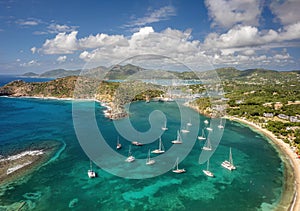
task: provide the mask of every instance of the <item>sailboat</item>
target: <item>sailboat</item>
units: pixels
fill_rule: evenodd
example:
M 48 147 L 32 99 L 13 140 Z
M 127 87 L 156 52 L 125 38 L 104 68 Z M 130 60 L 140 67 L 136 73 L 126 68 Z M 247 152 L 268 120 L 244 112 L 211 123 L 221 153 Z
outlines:
M 159 148 L 152 151 L 150 152 L 156 154 L 161 154 L 165 152 L 162 142 L 161 137 L 159 139 Z
M 150 150 L 149 148 L 147 160 L 146 163 L 146 165 L 153 165 L 155 162 L 155 160 L 150 158 Z
M 209 158 L 207 162 L 207 166 L 206 170 L 203 170 L 204 174 L 205 174 L 210 177 L 214 177 L 214 174 L 210 171 L 209 170 Z
M 187 171 L 184 169 L 179 169 L 178 166 L 179 159 L 178 156 L 174 165 L 174 167 L 172 171 L 175 173 L 179 173 L 177 174 L 181 173 L 185 173 Z
M 131 150 L 131 145 L 129 145 L 129 150 L 127 159 L 124 161 L 128 162 L 132 162 L 135 161 L 135 157 L 133 155 L 132 157 Z
M 206 139 L 204 129 L 202 129 L 202 133 L 200 137 L 199 135 L 198 138 L 200 140 L 205 140 Z
M 219 129 L 223 129 L 224 127 L 222 124 L 222 120 L 221 118 L 220 123 L 218 126 Z
M 188 124 L 185 129 L 181 129 L 181 132 L 184 133 L 189 133 L 190 131 L 188 129 Z
M 181 138 L 179 130 L 177 132 L 177 136 L 176 140 L 173 140 L 172 143 L 175 144 L 182 144 L 183 142 L 182 143 L 182 138 Z
M 132 145 L 139 146 L 143 146 L 144 144 L 137 141 L 132 141 L 132 143 L 131 141 Z M 137 134 L 138 140 L 139 138 L 139 134 Z
M 165 120 L 163 127 L 161 129 L 165 131 L 168 130 L 167 126 L 167 122 Z
M 204 122 L 206 125 L 210 122 L 208 120 L 204 120 Z
M 225 168 L 231 171 L 236 169 L 236 168 L 233 163 L 232 155 L 231 146 L 230 148 L 229 157 L 229 161 L 225 160 L 226 161 L 223 161 L 221 165 Z
M 119 148 L 120 150 L 122 146 L 119 141 L 119 136 L 118 136 L 116 148 L 118 150 Z
M 187 122 L 187 126 L 192 126 L 191 119 L 190 117 L 188 124 Z
M 210 139 L 207 139 L 206 143 L 205 144 L 202 149 L 207 151 L 211 151 L 212 149 L 211 142 L 210 144 Z
M 205 128 L 209 131 L 212 131 L 213 129 L 209 127 Z
M 88 177 L 91 178 L 95 178 L 96 177 L 96 173 L 97 172 L 93 171 L 92 167 L 92 163 L 90 159 L 90 169 L 88 171 Z

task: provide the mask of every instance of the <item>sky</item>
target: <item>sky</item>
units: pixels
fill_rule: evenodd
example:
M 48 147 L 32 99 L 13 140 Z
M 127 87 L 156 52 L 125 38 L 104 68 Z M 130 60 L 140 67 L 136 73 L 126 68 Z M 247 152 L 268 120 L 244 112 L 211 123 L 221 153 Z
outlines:
M 38 73 L 44 72 L 48 70 L 61 68 L 70 70 L 81 69 L 88 64 L 107 66 L 117 64 L 131 57 L 152 54 L 167 58 L 194 69 L 207 69 L 223 67 L 234 67 L 241 70 L 255 68 L 261 68 L 286 71 L 287 70 L 300 70 L 300 0 L 294 0 L 166 0 L 111 0 L 107 1 L 59 0 L 44 1 L 32 0 L 0 0 L 0 74 L 19 74 L 32 71 Z

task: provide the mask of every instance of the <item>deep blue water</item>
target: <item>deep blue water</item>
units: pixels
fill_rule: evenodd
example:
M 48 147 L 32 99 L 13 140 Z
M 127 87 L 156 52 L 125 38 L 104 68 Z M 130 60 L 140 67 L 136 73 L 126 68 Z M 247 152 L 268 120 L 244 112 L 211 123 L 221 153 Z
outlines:
M 207 178 L 202 171 L 207 166 L 197 163 L 203 142 L 196 141 L 192 150 L 189 154 L 179 165 L 188 171 L 184 174 L 177 175 L 170 171 L 154 178 L 138 180 L 123 179 L 106 172 L 99 167 L 93 166 L 100 177 L 91 180 L 87 176 L 87 171 L 89 167 L 89 159 L 80 145 L 76 136 L 72 119 L 72 101 L 0 97 L 0 154 L 7 155 L 19 150 L 27 143 L 37 143 L 41 141 L 53 140 L 60 141 L 66 144 L 66 148 L 57 159 L 42 167 L 28 177 L 25 182 L 16 182 L 5 188 L 0 188 L 0 206 L 8 206 L 18 202 L 25 201 L 32 210 L 66 210 L 71 208 L 75 210 L 204 210 L 254 210 L 261 209 L 275 203 L 279 200 L 283 184 L 283 164 L 274 148 L 269 144 L 265 138 L 246 127 L 234 122 L 227 121 L 220 144 L 210 160 L 210 170 L 215 174 L 215 178 Z M 146 104 L 142 101 L 130 105 L 131 122 L 138 131 L 147 131 L 150 126 L 147 118 L 151 112 L 157 110 L 164 112 L 168 120 L 169 129 L 162 136 L 166 150 L 170 150 L 171 145 L 170 141 L 176 138 L 176 131 L 180 128 L 179 111 L 175 103 L 163 103 L 153 102 Z M 114 149 L 118 134 L 112 121 L 105 118 L 100 104 L 84 102 L 80 105 L 84 113 L 89 105 L 96 106 L 95 113 L 96 119 L 99 129 L 110 146 Z M 220 166 L 221 162 L 228 157 L 229 147 L 232 147 L 233 157 L 238 170 L 230 172 Z M 157 148 L 157 141 L 146 146 L 140 147 L 132 146 L 133 154 L 138 158 L 144 158 L 147 154 L 149 148 Z M 122 137 L 119 139 L 124 146 L 118 153 L 127 156 L 129 142 Z M 199 116 L 194 110 L 187 109 L 187 116 L 192 116 L 192 121 Z M 204 118 L 200 116 L 202 128 Z M 131 165 L 122 161 L 122 165 Z M 83 123 L 82 127 L 90 127 Z
M 2 86 L 12 81 L 17 80 L 22 80 L 26 82 L 43 82 L 51 80 L 54 80 L 50 78 L 33 78 L 25 77 L 14 75 L 0 75 L 0 86 Z

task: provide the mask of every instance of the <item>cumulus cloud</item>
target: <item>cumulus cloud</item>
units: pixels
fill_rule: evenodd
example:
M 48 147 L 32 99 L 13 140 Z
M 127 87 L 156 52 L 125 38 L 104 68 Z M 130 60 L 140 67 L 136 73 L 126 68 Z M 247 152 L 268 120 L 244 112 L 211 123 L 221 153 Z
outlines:
M 78 45 L 79 45 L 78 48 L 95 48 L 112 45 L 123 46 L 127 46 L 128 44 L 128 42 L 126 38 L 122 35 L 109 35 L 101 33 L 101 34 L 94 35 L 96 36 L 91 35 L 85 38 L 80 39 Z
M 203 48 L 213 48 L 217 49 L 224 48 L 240 48 L 260 46 L 266 46 L 273 43 L 279 43 L 285 41 L 285 42 L 295 40 L 300 38 L 300 22 L 295 24 L 287 26 L 283 28 L 276 31 L 272 29 L 269 30 L 259 31 L 257 27 L 251 26 L 237 26 L 231 29 L 227 32 L 222 34 L 212 33 L 205 38 Z
M 76 50 L 78 50 L 78 42 L 76 37 L 78 32 L 76 31 L 74 31 L 68 34 L 64 32 L 64 33 L 58 33 L 54 39 L 47 39 L 43 45 L 41 50 L 46 54 L 70 54 L 74 52 Z
M 245 1 L 237 0 L 206 0 L 205 3 L 208 9 L 210 17 L 213 21 L 212 26 L 220 26 L 225 28 L 229 28 L 236 24 L 248 25 L 257 26 L 259 22 L 259 18 L 261 13 L 261 6 L 259 0 L 249 0 Z
M 78 31 L 74 31 L 70 33 L 59 33 L 52 39 L 46 40 L 39 52 L 47 54 L 71 54 L 79 51 L 79 58 L 86 62 L 97 61 L 99 65 L 109 66 L 120 62 L 125 59 L 138 55 L 152 54 L 166 56 L 183 63 L 193 68 L 197 68 L 202 65 L 206 65 L 211 61 L 215 64 L 234 65 L 238 63 L 250 64 L 256 62 L 268 64 L 273 60 L 290 62 L 292 58 L 285 52 L 275 54 L 266 56 L 256 52 L 262 52 L 266 53 L 269 49 L 274 48 L 282 47 L 300 37 L 300 24 L 282 28 L 276 31 L 271 29 L 270 30 L 260 31 L 257 27 L 251 26 L 236 26 L 224 33 L 210 33 L 202 43 L 198 40 L 191 39 L 191 29 L 184 31 L 168 28 L 162 31 L 158 32 L 151 27 L 144 27 L 130 36 L 126 37 L 122 35 L 111 35 L 103 34 L 91 35 L 81 38 L 77 38 Z
M 140 27 L 144 26 L 148 24 L 170 19 L 172 16 L 176 16 L 176 8 L 170 5 L 169 6 L 165 6 L 160 8 L 156 10 L 151 11 L 143 17 L 134 19 L 129 23 L 124 26 L 126 27 Z
M 66 61 L 67 57 L 68 56 L 63 55 L 65 56 L 60 56 L 57 58 L 57 62 L 62 63 L 64 63 Z
M 299 11 L 300 5 L 300 1 L 298 0 L 286 0 L 282 1 L 272 1 L 271 5 L 270 3 L 270 8 L 272 12 L 276 15 L 280 22 L 285 25 L 288 24 L 292 24 L 298 22 L 300 19 L 300 15 Z

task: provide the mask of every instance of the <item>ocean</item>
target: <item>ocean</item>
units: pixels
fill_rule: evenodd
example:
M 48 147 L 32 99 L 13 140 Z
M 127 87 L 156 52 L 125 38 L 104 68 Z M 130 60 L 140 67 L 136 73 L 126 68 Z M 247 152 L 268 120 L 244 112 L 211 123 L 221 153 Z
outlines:
M 98 178 L 88 179 L 87 172 L 91 161 L 78 140 L 75 132 L 72 114 L 72 101 L 26 98 L 16 98 L 0 97 L 0 155 L 7 155 L 21 150 L 25 145 L 54 140 L 64 143 L 65 147 L 57 157 L 31 174 L 24 180 L 19 180 L 5 187 L 0 187 L 0 210 L 17 202 L 25 202 L 31 210 L 132 210 L 226 210 L 230 211 L 251 210 L 270 210 L 276 206 L 282 193 L 284 184 L 284 171 L 285 167 L 278 153 L 265 137 L 238 123 L 227 120 L 222 138 L 216 150 L 210 159 L 210 169 L 215 175 L 214 179 L 204 175 L 202 170 L 206 168 L 206 164 L 199 164 L 199 154 L 204 143 L 197 140 L 189 154 L 178 164 L 188 172 L 182 174 L 174 174 L 171 170 L 161 175 L 152 178 L 142 179 L 127 179 L 110 174 L 94 164 L 94 170 L 98 173 Z M 164 103 L 156 102 L 134 102 L 129 107 L 131 124 L 139 131 L 147 131 L 150 127 L 148 118 L 150 113 L 158 110 L 163 112 L 167 117 L 169 130 L 163 132 L 162 138 L 167 152 L 172 147 L 170 141 L 176 138 L 177 131 L 180 127 L 179 112 L 178 106 L 173 102 Z M 104 107 L 94 101 L 96 122 L 108 145 L 114 149 L 118 135 L 114 122 L 105 118 L 103 113 Z M 157 149 L 157 141 L 141 147 L 132 146 L 132 152 L 136 157 L 141 159 L 147 156 L 148 149 Z M 237 170 L 231 172 L 225 169 L 220 165 L 227 157 L 231 146 L 235 166 Z M 121 136 L 122 149 L 115 152 L 127 157 L 130 140 L 126 140 Z M 187 109 L 186 115 L 195 118 L 200 118 L 200 126 L 204 127 L 203 121 L 207 119 L 191 109 Z M 83 111 L 92 102 L 81 102 Z M 125 162 L 120 165 L 131 165 Z M 200 128 L 198 134 L 202 133 Z

